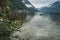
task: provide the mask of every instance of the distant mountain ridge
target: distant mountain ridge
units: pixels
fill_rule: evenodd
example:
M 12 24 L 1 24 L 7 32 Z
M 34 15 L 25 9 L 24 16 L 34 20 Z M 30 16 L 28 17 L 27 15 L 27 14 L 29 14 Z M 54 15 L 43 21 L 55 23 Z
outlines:
M 52 12 L 59 12 L 60 14 L 60 1 L 57 1 L 52 4 L 50 4 L 50 7 L 45 7 L 41 8 L 41 10 L 39 11 L 43 12 L 47 12 L 45 13 L 49 12 L 47 13 Z M 49 5 L 48 4 L 48 6 L 49 6 Z

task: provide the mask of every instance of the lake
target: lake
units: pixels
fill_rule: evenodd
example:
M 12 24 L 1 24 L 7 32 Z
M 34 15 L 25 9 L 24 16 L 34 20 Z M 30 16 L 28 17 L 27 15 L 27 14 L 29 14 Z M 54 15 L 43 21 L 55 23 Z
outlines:
M 17 31 L 13 32 L 14 33 L 10 35 L 13 37 L 9 37 L 12 39 L 10 40 L 60 40 L 60 16 L 56 15 L 58 14 L 53 14 L 49 15 L 51 14 L 45 15 L 46 14 L 40 15 L 41 13 L 40 12 L 36 12 L 34 16 L 33 18 L 32 16 L 31 20 L 30 18 L 28 22 L 24 23 L 25 24 L 21 26 L 23 27 L 18 30 L 21 30 L 21 32 Z

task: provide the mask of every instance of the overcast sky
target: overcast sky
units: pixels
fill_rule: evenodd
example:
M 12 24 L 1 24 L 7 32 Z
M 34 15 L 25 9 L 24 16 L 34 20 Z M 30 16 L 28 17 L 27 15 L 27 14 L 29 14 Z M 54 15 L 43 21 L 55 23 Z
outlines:
M 58 0 L 28 0 L 37 8 L 41 7 L 46 6 L 49 4 L 54 2 Z

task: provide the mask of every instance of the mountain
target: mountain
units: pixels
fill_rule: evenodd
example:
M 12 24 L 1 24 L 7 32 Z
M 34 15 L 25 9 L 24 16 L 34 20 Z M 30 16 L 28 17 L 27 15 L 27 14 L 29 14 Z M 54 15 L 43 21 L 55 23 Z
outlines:
M 27 0 L 10 0 L 12 9 L 19 10 L 24 10 L 22 9 L 29 10 L 31 15 L 34 15 L 34 11 L 35 12 L 39 10 L 36 10 L 34 6 Z
M 27 9 L 27 8 L 23 2 L 22 4 L 22 0 L 8 0 L 12 3 L 11 4 L 12 9 L 19 10 Z
M 28 9 L 30 12 L 31 10 L 32 15 L 34 12 L 38 12 L 38 10 L 27 0 L 22 0 L 22 1 Z
M 27 0 L 22 0 L 23 3 L 28 7 L 35 7 Z
M 60 1 L 57 1 L 49 5 L 47 6 L 49 7 L 45 7 L 41 8 L 40 12 L 44 13 L 46 16 L 50 16 L 50 18 L 54 21 L 60 21 L 60 17 L 59 19 L 60 15 Z
M 60 13 L 60 1 L 57 1 L 52 4 L 49 4 L 48 7 L 45 7 L 41 8 L 41 12 L 52 13 L 50 12 L 56 13 Z

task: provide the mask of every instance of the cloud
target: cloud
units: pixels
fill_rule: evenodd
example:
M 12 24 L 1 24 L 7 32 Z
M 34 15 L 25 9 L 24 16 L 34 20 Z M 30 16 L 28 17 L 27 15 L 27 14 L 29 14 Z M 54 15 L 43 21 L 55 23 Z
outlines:
M 36 7 L 42 7 L 47 5 L 56 1 L 57 0 L 28 0 Z
M 32 4 L 36 7 L 35 8 L 45 7 L 43 6 L 48 6 L 48 4 Z
M 39 4 L 43 4 L 55 2 L 57 0 L 28 0 L 31 2 L 37 4 L 35 3 Z

